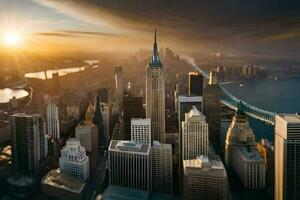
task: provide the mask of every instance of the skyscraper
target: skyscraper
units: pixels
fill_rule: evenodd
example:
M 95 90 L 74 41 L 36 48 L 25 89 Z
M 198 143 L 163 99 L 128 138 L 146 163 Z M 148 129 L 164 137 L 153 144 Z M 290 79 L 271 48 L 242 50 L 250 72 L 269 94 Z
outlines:
M 165 83 L 164 72 L 162 64 L 160 60 L 157 44 L 156 35 L 156 29 L 155 31 L 155 37 L 154 41 L 153 54 L 146 73 L 146 118 L 151 118 L 151 130 L 152 140 L 157 140 L 162 143 L 164 143 L 165 137 Z
M 275 189 L 275 200 L 296 200 L 300 199 L 300 135 L 300 116 L 296 114 L 285 114 L 281 115 L 276 115 L 275 120 Z
M 131 141 L 142 144 L 147 144 L 151 143 L 151 121 L 150 119 L 132 118 L 131 121 Z
M 247 115 L 240 111 L 238 111 L 235 115 L 229 128 L 227 132 L 225 144 L 225 161 L 227 166 L 234 169 L 242 183 L 245 188 L 249 189 L 264 188 L 265 186 L 265 163 L 263 157 L 259 154 L 255 140 L 255 136 L 249 124 Z
M 111 186 L 116 186 L 126 188 L 130 188 L 145 191 L 149 194 L 150 190 L 150 144 L 138 144 L 134 142 L 128 141 L 112 140 L 109 147 L 109 181 Z
M 210 78 L 209 83 L 205 88 L 203 94 L 203 113 L 206 117 L 206 120 L 209 126 L 209 139 L 213 147 L 216 151 L 216 152 L 220 152 L 220 134 L 221 124 L 220 126 L 221 118 L 221 112 L 220 93 L 220 89 L 217 83 L 218 83 L 217 76 L 215 72 L 211 71 L 210 74 Z
M 186 113 L 185 116 L 185 121 L 182 122 L 182 159 L 185 160 L 195 159 L 198 156 L 203 155 L 207 156 L 208 154 L 209 141 L 208 130 L 208 125 L 205 120 L 205 117 L 194 105 L 190 111 L 190 112 Z
M 116 86 L 115 91 L 116 89 L 115 97 L 120 100 L 122 99 L 124 90 L 123 77 L 123 75 L 122 66 L 116 66 L 115 69 L 115 82 Z
M 62 173 L 74 176 L 82 179 L 85 180 L 89 178 L 89 158 L 86 154 L 86 152 L 85 148 L 81 145 L 79 140 L 73 138 L 68 140 L 67 140 L 66 144 L 61 151 L 61 156 L 59 159 L 59 163 L 60 169 Z
M 152 192 L 164 193 L 171 194 L 173 193 L 173 171 L 172 152 L 172 148 L 171 144 L 162 144 L 157 141 L 153 141 L 153 145 L 151 149 L 152 159 L 152 163 L 151 161 L 152 167 L 151 173 L 152 175 Z
M 203 94 L 203 75 L 199 73 L 194 72 L 190 72 L 189 74 L 188 87 L 188 93 L 189 95 L 202 96 Z
M 59 118 L 59 114 L 57 105 L 53 103 L 49 103 L 47 107 L 47 130 L 49 135 L 56 141 L 57 141 L 60 139 L 60 135 Z
M 45 123 L 43 119 L 38 115 L 29 115 L 22 113 L 18 113 L 20 114 L 15 114 L 10 117 L 11 130 L 12 152 L 12 163 L 15 169 L 20 172 L 25 174 L 34 175 L 39 172 L 40 161 L 47 156 L 48 151 L 47 146 Z
M 123 140 L 131 140 L 131 119 L 134 118 L 145 118 L 145 114 L 143 106 L 143 99 L 142 97 L 126 96 L 127 97 L 123 97 L 123 117 L 124 133 Z
M 93 119 L 93 123 L 97 126 L 98 130 L 98 134 L 100 147 L 103 147 L 108 146 L 109 135 L 104 130 L 103 118 L 101 108 L 101 104 L 100 95 L 98 92 L 95 98 L 95 101 L 94 106 L 95 110 Z
M 211 160 L 206 156 L 201 156 L 197 158 L 190 160 L 183 160 L 184 178 L 184 200 L 228 200 L 228 181 L 227 174 L 225 168 L 223 164 L 220 160 Z

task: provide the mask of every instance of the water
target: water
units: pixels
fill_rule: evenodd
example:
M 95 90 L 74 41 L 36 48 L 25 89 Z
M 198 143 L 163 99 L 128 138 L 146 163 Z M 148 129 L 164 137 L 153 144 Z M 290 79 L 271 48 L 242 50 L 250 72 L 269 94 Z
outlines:
M 53 76 L 53 74 L 58 73 L 59 76 L 63 76 L 71 73 L 75 73 L 78 72 L 83 71 L 87 68 L 85 67 L 76 67 L 72 68 L 69 68 L 55 69 L 44 71 L 35 72 L 27 73 L 24 76 L 27 78 L 35 78 L 45 80 L 47 77 L 47 79 L 51 79 Z
M 8 101 L 14 97 L 18 98 L 17 99 L 25 97 L 29 95 L 29 94 L 26 90 L 20 89 L 14 89 L 7 88 L 3 89 L 0 89 L 0 103 L 5 103 L 10 102 Z
M 300 79 L 295 79 L 293 80 L 282 80 L 252 81 L 240 83 L 232 83 L 224 85 L 231 93 L 243 100 L 253 105 L 263 109 L 278 113 L 300 113 Z M 274 139 L 274 127 L 265 124 L 256 120 L 250 119 L 250 124 L 255 134 L 257 139 L 263 138 Z

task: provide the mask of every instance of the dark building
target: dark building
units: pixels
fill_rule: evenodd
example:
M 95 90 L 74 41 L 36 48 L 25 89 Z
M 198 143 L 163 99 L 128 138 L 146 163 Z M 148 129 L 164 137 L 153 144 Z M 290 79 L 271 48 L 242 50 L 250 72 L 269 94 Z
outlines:
M 123 116 L 124 136 L 123 140 L 130 140 L 131 138 L 131 119 L 134 118 L 145 118 L 145 112 L 143 106 L 143 99 L 142 97 L 138 97 L 126 96 L 128 97 L 123 97 Z
M 209 126 L 209 139 L 214 148 L 217 153 L 220 153 L 221 149 L 220 144 L 220 131 L 221 127 L 220 127 L 221 117 L 221 113 L 220 92 L 220 87 L 219 89 L 216 73 L 211 71 L 209 84 L 205 87 L 203 94 L 203 113 L 206 117 L 206 120 Z
M 35 175 L 39 173 L 41 161 L 43 159 L 47 156 L 47 142 L 45 126 L 44 120 L 38 115 L 27 115 L 23 113 L 21 114 L 15 114 L 10 117 L 11 130 L 12 152 L 12 164 L 15 170 L 25 175 Z
M 194 72 L 190 72 L 189 75 L 188 89 L 189 95 L 203 96 L 201 95 L 203 95 L 203 75 L 199 73 Z
M 109 94 L 108 89 L 104 88 L 103 88 L 99 90 L 100 100 L 102 103 L 106 103 L 107 105 L 108 101 L 108 96 Z
M 101 108 L 101 101 L 100 92 L 98 92 L 95 98 L 95 102 L 94 104 L 95 110 L 93 119 L 93 123 L 97 126 L 98 130 L 98 136 L 100 148 L 104 147 L 108 147 L 109 140 L 109 136 L 105 134 L 104 128 L 103 119 Z

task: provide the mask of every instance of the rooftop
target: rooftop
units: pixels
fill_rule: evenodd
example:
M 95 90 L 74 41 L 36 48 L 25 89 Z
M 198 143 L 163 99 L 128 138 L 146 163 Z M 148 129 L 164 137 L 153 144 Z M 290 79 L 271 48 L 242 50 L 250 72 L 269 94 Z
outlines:
M 203 101 L 203 97 L 201 96 L 179 96 L 178 99 L 179 97 L 179 102 L 184 102 L 182 103 L 187 102 L 201 102 Z
M 297 114 L 281 114 L 277 116 L 279 116 L 279 117 L 288 123 L 300 123 L 300 116 Z
M 109 150 L 112 151 L 118 151 L 135 152 L 133 153 L 137 152 L 145 154 L 148 154 L 150 150 L 150 145 L 148 144 L 139 144 L 131 141 L 117 140 L 112 140 L 110 144 Z
M 237 149 L 239 150 L 239 151 L 245 161 L 262 161 L 264 160 L 260 153 L 257 151 L 256 147 L 241 147 Z
M 59 169 L 54 169 L 56 170 L 52 170 L 45 175 L 42 179 L 41 181 L 42 183 L 43 184 L 61 189 L 69 191 L 75 193 L 80 194 L 83 190 L 85 186 L 85 182 L 72 176 L 71 176 L 61 173 Z

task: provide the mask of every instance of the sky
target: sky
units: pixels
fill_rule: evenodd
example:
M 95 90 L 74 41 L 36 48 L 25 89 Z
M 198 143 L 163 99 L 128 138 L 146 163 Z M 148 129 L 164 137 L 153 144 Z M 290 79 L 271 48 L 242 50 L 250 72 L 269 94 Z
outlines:
M 158 30 L 159 46 L 174 48 L 180 50 L 200 50 L 210 52 L 222 52 L 234 55 L 239 54 L 300 56 L 300 0 L 294 0 L 174 0 L 8 0 L 0 0 L 0 32 L 11 30 L 24 36 L 24 47 L 37 51 L 57 51 L 61 50 L 76 51 L 135 50 L 141 48 L 151 48 L 154 28 Z

